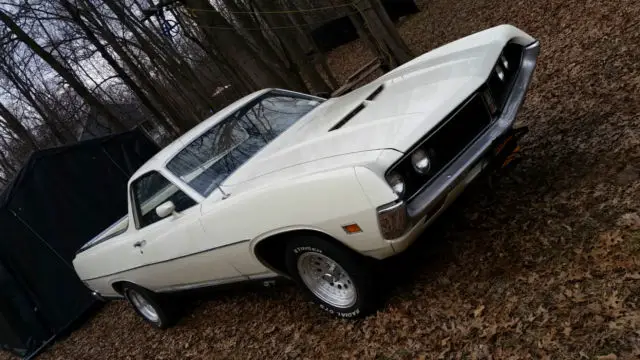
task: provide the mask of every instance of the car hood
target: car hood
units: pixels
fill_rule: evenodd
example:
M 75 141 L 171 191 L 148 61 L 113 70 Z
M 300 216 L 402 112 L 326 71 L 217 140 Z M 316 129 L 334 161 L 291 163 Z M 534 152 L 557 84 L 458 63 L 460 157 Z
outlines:
M 511 26 L 503 25 L 464 38 L 422 55 L 368 84 L 341 97 L 329 99 L 304 117 L 258 153 L 226 180 L 225 185 L 238 184 L 268 174 L 305 163 L 359 152 L 382 149 L 394 149 L 402 153 L 406 151 L 486 81 L 503 46 L 517 34 Z M 520 39 L 525 42 L 530 39 Z

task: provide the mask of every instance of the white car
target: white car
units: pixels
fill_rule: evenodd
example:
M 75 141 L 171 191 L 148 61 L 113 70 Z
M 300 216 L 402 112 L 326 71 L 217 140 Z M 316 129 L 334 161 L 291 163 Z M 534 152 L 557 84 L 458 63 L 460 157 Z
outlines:
M 236 282 L 284 276 L 297 281 L 326 312 L 347 318 L 361 316 L 375 309 L 376 291 L 370 267 L 375 261 L 403 252 L 417 237 L 497 155 L 502 162 L 514 147 L 513 124 L 528 87 L 539 51 L 538 41 L 511 25 L 501 25 L 472 35 L 426 53 L 362 87 L 340 97 L 327 99 L 279 89 L 265 89 L 244 97 L 190 130 L 158 153 L 134 174 L 128 183 L 129 214 L 82 247 L 73 262 L 77 274 L 97 297 L 126 297 L 140 315 L 157 327 L 166 327 L 172 321 L 162 301 L 164 293 Z

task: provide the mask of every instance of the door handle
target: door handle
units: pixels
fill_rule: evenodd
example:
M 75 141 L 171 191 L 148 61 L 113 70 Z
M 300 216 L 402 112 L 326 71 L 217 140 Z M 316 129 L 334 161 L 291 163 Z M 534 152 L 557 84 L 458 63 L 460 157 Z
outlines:
M 140 240 L 142 241 L 138 241 L 133 244 L 133 247 L 137 247 L 140 248 L 146 245 L 146 240 Z

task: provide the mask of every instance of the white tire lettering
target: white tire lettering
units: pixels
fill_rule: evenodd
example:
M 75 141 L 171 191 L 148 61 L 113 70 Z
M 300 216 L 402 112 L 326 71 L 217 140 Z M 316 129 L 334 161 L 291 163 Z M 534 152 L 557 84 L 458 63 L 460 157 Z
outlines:
M 360 314 L 360 310 L 359 309 L 355 309 L 354 311 L 347 313 L 337 312 L 323 304 L 319 304 L 320 308 L 325 311 L 333 315 L 334 315 L 345 318 L 349 318 L 358 316 Z
M 338 313 L 337 315 L 341 317 L 348 318 L 355 317 L 360 313 L 359 309 L 357 309 L 353 311 L 348 313 Z
M 293 250 L 295 254 L 298 254 L 305 251 L 310 251 L 319 253 L 323 253 L 321 250 L 313 247 L 307 246 L 301 246 L 303 247 L 298 247 Z

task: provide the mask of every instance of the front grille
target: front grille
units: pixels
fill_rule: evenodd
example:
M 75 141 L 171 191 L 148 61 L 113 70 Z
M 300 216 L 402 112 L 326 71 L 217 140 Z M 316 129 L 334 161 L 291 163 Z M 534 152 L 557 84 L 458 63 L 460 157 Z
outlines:
M 414 146 L 395 164 L 386 173 L 388 182 L 392 173 L 401 175 L 405 182 L 405 191 L 402 197 L 409 202 L 420 190 L 429 185 L 432 179 L 436 177 L 454 160 L 491 124 L 492 120 L 498 118 L 505 105 L 522 64 L 524 47 L 514 43 L 509 43 L 503 49 L 485 83 L 461 105 L 456 108 L 439 126 L 428 134 Z M 420 174 L 412 167 L 411 156 L 419 149 L 425 150 L 430 161 L 430 170 L 425 174 Z
M 424 147 L 431 150 L 434 153 L 432 161 L 432 168 L 438 171 L 457 156 L 492 120 L 485 105 L 480 96 L 476 95 L 439 129 L 425 143 Z
M 399 173 L 405 179 L 406 187 L 406 198 L 410 198 L 439 173 L 467 147 L 491 122 L 492 118 L 480 95 L 476 93 L 464 103 L 446 120 L 440 126 L 425 137 L 417 146 L 407 153 L 410 154 L 420 147 L 428 153 L 431 163 L 431 167 L 427 174 L 421 175 L 415 172 L 411 164 L 410 155 L 401 160 L 393 170 Z

